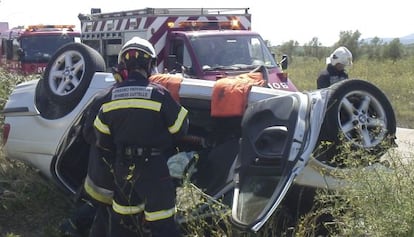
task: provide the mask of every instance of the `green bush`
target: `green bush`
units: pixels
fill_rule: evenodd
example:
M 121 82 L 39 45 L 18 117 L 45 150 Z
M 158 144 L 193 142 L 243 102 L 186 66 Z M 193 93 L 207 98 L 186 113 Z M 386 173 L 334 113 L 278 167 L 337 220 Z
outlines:
M 41 76 L 39 75 L 34 75 L 26 76 L 21 74 L 11 73 L 7 71 L 0 67 L 0 108 L 3 108 L 7 100 L 8 96 L 16 85 L 22 82 L 38 78 Z

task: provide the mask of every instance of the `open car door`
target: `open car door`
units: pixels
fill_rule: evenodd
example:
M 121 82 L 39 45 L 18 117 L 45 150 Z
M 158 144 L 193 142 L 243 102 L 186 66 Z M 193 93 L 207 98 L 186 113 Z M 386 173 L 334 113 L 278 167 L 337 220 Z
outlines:
M 234 179 L 235 183 L 232 212 L 232 222 L 241 229 L 257 232 L 266 222 L 277 208 L 287 193 L 297 175 L 305 165 L 307 161 L 301 156 L 304 152 L 308 138 L 311 105 L 308 95 L 292 93 L 291 95 L 269 98 L 250 105 L 245 112 L 242 122 L 242 135 L 237 167 Z

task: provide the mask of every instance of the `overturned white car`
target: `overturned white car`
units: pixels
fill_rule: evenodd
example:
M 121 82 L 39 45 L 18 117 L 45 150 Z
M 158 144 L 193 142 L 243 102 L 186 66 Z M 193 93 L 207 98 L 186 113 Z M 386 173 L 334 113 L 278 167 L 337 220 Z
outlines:
M 396 129 L 395 115 L 387 98 L 378 88 L 366 81 L 354 79 L 341 82 L 325 89 L 308 92 L 297 92 L 278 90 L 257 85 L 266 85 L 266 69 L 264 65 L 253 72 L 240 76 L 213 81 L 183 78 L 176 75 L 157 75 L 156 80 L 168 87 L 180 102 L 189 110 L 190 126 L 189 134 L 207 141 L 204 146 L 186 146 L 185 150 L 198 152 L 201 158 L 194 164 L 197 169 L 190 180 L 214 199 L 220 199 L 232 208 L 232 222 L 242 229 L 258 231 L 282 203 L 294 213 L 301 213 L 297 209 L 304 199 L 295 197 L 300 189 L 339 188 L 343 181 L 330 172 L 341 168 L 346 173 L 347 166 L 332 159 L 343 142 L 349 142 L 356 148 L 362 148 L 379 157 L 388 147 L 383 142 L 393 142 Z M 111 73 L 106 73 L 103 59 L 96 51 L 83 44 L 74 43 L 63 47 L 53 56 L 42 79 L 19 84 L 11 94 L 2 112 L 5 116 L 4 127 L 4 150 L 7 158 L 24 161 L 36 167 L 65 190 L 73 194 L 79 189 L 86 175 L 89 147 L 81 134 L 84 110 L 98 92 L 113 85 L 114 79 Z M 323 152 L 315 152 L 323 141 L 329 141 L 332 145 Z

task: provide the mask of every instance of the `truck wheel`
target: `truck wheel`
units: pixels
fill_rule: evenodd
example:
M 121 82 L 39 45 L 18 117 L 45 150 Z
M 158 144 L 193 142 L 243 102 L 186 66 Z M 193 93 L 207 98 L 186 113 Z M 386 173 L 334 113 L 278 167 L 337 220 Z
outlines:
M 103 72 L 106 70 L 104 61 L 100 53 L 88 46 L 80 43 L 71 43 L 61 47 L 54 55 L 53 55 L 46 68 L 43 79 L 44 87 L 45 92 L 49 98 L 59 105 L 63 106 L 68 103 L 79 103 L 86 91 L 95 72 Z
M 337 161 L 340 160 L 333 157 L 343 152 L 343 144 L 349 142 L 351 149 L 364 149 L 369 155 L 373 155 L 377 158 L 381 157 L 383 154 L 394 142 L 396 130 L 396 121 L 393 109 L 389 101 L 383 92 L 375 86 L 366 81 L 357 79 L 350 79 L 335 84 L 330 87 L 330 97 L 328 103 L 328 109 L 322 127 L 320 137 L 320 142 L 326 142 L 328 148 L 321 150 L 323 151 L 317 158 L 331 165 L 336 166 L 342 166 L 346 164 Z

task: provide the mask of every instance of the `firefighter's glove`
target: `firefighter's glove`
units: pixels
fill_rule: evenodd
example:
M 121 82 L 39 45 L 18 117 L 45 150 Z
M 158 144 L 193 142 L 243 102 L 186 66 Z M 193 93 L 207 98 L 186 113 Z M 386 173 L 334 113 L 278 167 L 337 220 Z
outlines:
M 188 166 L 190 162 L 191 161 L 198 158 L 198 154 L 194 152 L 181 152 L 172 156 L 168 159 L 167 163 L 169 170 L 170 176 L 178 179 L 182 179 L 187 171 L 193 173 L 196 171 L 195 168 L 189 168 Z M 195 162 L 191 162 L 192 165 Z

